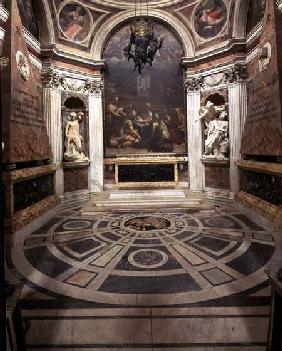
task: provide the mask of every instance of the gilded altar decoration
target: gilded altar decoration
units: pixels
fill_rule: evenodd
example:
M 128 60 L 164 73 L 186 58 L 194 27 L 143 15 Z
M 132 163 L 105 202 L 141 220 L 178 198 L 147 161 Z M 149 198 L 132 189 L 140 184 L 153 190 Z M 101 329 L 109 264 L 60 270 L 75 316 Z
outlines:
M 90 32 L 91 24 L 91 20 L 90 15 L 85 8 L 80 5 L 74 4 L 68 4 L 60 11 L 59 18 L 59 25 L 65 37 L 70 40 L 76 42 L 83 42 L 88 36 Z
M 211 101 L 207 101 L 206 105 L 200 109 L 199 114 L 199 119 L 203 121 L 205 126 L 205 148 L 203 158 L 209 158 L 224 159 L 228 158 L 229 146 L 229 126 L 227 109 L 227 105 L 219 106 L 215 106 Z
M 16 56 L 17 67 L 22 79 L 26 81 L 28 81 L 30 76 L 30 69 L 27 58 L 21 51 L 17 51 Z
M 194 17 L 194 24 L 197 34 L 201 37 L 205 39 L 209 39 L 214 37 L 218 35 L 222 30 L 227 21 L 227 9 L 225 3 L 221 0 L 202 0 L 195 12 Z
M 82 151 L 82 144 L 83 138 L 80 134 L 79 125 L 83 118 L 85 114 L 81 112 L 75 113 L 77 112 L 71 112 L 68 117 L 68 121 L 65 128 L 65 144 L 64 161 L 87 161 L 89 160 Z

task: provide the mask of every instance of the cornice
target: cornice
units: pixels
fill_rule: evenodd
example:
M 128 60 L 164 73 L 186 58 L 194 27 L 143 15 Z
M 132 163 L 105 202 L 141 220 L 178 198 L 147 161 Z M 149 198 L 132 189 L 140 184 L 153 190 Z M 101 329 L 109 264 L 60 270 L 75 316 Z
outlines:
M 232 39 L 229 44 L 225 46 L 208 52 L 202 53 L 191 58 L 186 57 L 182 59 L 182 63 L 183 67 L 187 68 L 191 68 L 196 66 L 202 63 L 207 62 L 211 59 L 216 59 L 222 56 L 227 54 L 236 52 L 237 53 L 244 52 L 245 54 L 246 48 L 246 43 L 245 39 Z
M 106 61 L 104 60 L 95 60 L 81 56 L 76 55 L 74 54 L 68 53 L 57 48 L 56 44 L 51 44 L 53 45 L 43 46 L 41 48 L 41 56 L 44 58 L 52 58 L 57 59 L 60 61 L 65 61 L 73 64 L 82 66 L 93 69 L 94 70 L 104 70 L 106 67 Z

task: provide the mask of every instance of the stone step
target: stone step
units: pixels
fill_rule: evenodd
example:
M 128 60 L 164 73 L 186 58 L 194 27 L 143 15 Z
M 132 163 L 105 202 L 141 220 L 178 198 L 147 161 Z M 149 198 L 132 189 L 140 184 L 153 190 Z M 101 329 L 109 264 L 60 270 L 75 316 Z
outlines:
M 118 191 L 114 191 L 110 192 L 109 197 L 109 199 L 113 200 L 116 199 L 134 199 L 161 198 L 185 198 L 186 196 L 185 192 L 183 190 L 173 189 L 168 189 L 164 190 L 144 190 L 126 191 L 122 190 Z
M 59 349 L 81 350 L 86 349 L 101 350 L 165 350 L 169 351 L 180 350 L 225 351 L 264 351 L 267 338 L 269 308 L 261 307 L 227 307 L 223 308 L 135 308 L 95 309 L 89 308 L 85 309 L 33 310 L 23 311 L 23 316 L 29 327 L 26 337 L 28 347 L 33 350 Z

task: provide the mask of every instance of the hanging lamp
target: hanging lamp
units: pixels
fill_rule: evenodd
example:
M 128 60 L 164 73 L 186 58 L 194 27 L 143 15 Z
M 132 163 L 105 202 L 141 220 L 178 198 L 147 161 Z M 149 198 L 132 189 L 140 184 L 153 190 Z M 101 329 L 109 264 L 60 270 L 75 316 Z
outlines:
M 149 17 L 149 9 L 148 0 L 135 0 L 135 12 L 133 20 L 129 27 L 131 31 L 129 44 L 124 48 L 124 52 L 125 56 L 128 60 L 129 63 L 132 58 L 134 65 L 134 70 L 138 69 L 137 70 L 139 74 L 142 74 L 142 69 L 148 64 L 152 66 L 154 59 L 155 55 L 159 49 L 161 49 L 163 42 L 163 37 L 159 41 L 156 37 L 154 31 L 154 24 L 153 20 Z

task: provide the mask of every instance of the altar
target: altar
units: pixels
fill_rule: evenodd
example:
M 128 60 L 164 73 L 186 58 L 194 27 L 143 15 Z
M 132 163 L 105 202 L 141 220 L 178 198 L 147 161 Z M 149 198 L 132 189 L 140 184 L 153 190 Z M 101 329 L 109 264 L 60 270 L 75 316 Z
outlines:
M 168 155 L 156 156 L 152 155 L 148 156 L 140 157 L 140 155 L 127 155 L 125 156 L 116 157 L 113 161 L 115 169 L 115 187 L 119 189 L 124 188 L 161 188 L 176 187 L 179 182 L 179 176 L 178 165 L 182 162 L 187 162 L 187 157 L 181 157 Z

